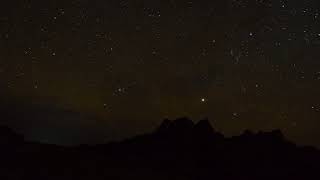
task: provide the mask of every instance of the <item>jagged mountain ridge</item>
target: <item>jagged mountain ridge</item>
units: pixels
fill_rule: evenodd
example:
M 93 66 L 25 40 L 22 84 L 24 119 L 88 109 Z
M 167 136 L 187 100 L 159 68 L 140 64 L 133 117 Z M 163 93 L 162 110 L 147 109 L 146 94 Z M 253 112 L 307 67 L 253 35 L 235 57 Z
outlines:
M 35 143 L 25 142 L 17 135 L 7 128 L 0 128 L 1 161 L 0 166 L 1 175 L 5 175 L 6 179 L 22 179 L 26 178 L 39 179 L 68 179 L 72 178 L 93 179 L 127 179 L 131 176 L 140 179 L 226 179 L 296 179 L 318 177 L 320 153 L 317 149 L 310 147 L 298 147 L 285 139 L 280 130 L 254 133 L 247 131 L 238 136 L 227 138 L 213 128 L 207 119 L 195 123 L 187 118 L 180 118 L 176 120 L 166 120 L 152 133 L 138 136 L 119 142 L 91 146 L 85 145 L 74 147 L 64 147 Z

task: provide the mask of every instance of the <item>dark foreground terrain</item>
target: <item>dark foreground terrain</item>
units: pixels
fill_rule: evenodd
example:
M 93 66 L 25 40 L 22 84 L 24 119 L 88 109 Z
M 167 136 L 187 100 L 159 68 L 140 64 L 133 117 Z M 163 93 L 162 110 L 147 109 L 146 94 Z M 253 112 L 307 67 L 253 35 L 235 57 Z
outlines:
M 252 133 L 248 131 L 239 136 L 227 138 L 213 129 L 207 120 L 202 120 L 196 124 L 184 117 L 175 121 L 165 120 L 162 124 L 154 133 L 138 136 L 121 142 L 102 145 L 71 147 L 59 147 L 59 146 L 25 142 L 23 137 L 4 127 L 0 128 L 0 143 L 1 147 L 0 176 L 1 180 L 7 179 L 58 180 L 86 179 L 90 180 L 111 179 L 120 179 L 155 180 L 159 179 L 192 180 L 212 179 L 223 180 L 251 180 L 304 179 L 320 179 L 320 153 L 317 149 L 310 147 L 298 147 L 294 144 L 286 141 L 280 131 Z

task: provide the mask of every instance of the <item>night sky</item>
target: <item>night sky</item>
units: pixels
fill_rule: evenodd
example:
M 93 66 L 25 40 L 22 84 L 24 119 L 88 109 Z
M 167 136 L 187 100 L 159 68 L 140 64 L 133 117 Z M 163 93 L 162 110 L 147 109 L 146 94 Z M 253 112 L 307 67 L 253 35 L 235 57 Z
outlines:
M 63 144 L 94 143 L 115 140 L 151 131 L 165 118 L 171 119 L 186 116 L 196 120 L 208 117 L 216 129 L 224 133 L 228 136 L 240 134 L 244 129 L 261 130 L 281 129 L 287 137 L 297 143 L 320 146 L 320 2 L 316 0 L 77 0 L 54 1 L 33 0 L 13 0 L 2 2 L 0 8 L 0 76 L 1 124 L 5 124 L 25 134 L 28 139 L 42 142 Z

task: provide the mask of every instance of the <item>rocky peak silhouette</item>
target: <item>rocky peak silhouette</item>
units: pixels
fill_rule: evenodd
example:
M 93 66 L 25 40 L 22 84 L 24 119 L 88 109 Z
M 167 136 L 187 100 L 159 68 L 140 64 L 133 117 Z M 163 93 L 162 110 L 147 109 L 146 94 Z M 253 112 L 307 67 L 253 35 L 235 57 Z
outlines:
M 224 137 L 221 133 L 217 132 L 212 126 L 210 122 L 207 118 L 201 120 L 197 123 L 195 123 L 191 120 L 185 117 L 174 120 L 165 119 L 161 124 L 156 130 L 154 133 L 167 138 L 172 140 L 177 138 L 181 140 L 182 139 L 190 141 L 206 141 L 210 142 L 211 140 L 215 141 L 213 140 L 223 139 Z
M 156 132 L 164 132 L 168 131 L 171 125 L 172 121 L 168 119 L 165 119 L 157 129 Z
M 202 119 L 204 120 L 200 120 L 196 125 L 195 123 L 194 130 L 195 132 L 201 134 L 211 134 L 215 132 L 214 128 L 211 125 L 208 119 Z
M 165 119 L 159 127 L 156 132 L 160 133 L 175 134 L 187 134 L 192 132 L 194 125 L 193 121 L 185 117 L 181 118 L 179 118 L 175 120 L 170 121 L 172 120 Z

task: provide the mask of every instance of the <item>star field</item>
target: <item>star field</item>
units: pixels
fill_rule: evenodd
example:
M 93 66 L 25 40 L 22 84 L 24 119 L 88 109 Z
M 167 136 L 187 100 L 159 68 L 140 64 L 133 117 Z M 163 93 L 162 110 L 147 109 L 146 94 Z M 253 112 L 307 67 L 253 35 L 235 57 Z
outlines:
M 192 1 L 182 0 L 120 0 L 98 0 L 42 1 L 15 0 L 4 2 L 0 9 L 0 96 L 6 103 L 29 104 L 36 107 L 43 106 L 60 110 L 65 110 L 94 117 L 95 121 L 82 119 L 80 123 L 72 122 L 72 128 L 84 130 L 88 127 L 93 131 L 109 131 L 108 138 L 113 139 L 147 131 L 160 123 L 163 118 L 174 118 L 184 116 L 196 119 L 207 117 L 212 121 L 215 127 L 228 135 L 238 134 L 245 129 L 266 130 L 279 128 L 291 139 L 302 144 L 320 145 L 319 121 L 320 113 L 320 3 L 315 0 L 254 0 L 229 0 L 225 1 L 207 0 Z M 44 126 L 36 118 L 31 125 L 26 119 L 23 124 L 18 120 L 8 123 L 24 132 L 33 139 L 49 141 L 59 143 L 60 139 L 53 138 L 52 133 L 37 133 L 39 129 L 52 129 L 56 132 L 70 122 L 62 122 L 58 117 L 52 122 L 60 122 L 58 127 Z

